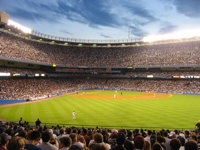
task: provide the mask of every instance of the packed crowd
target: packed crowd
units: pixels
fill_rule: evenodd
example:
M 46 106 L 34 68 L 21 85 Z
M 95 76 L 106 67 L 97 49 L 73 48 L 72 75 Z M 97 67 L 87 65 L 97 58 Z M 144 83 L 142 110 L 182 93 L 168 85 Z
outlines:
M 22 60 L 31 60 L 40 62 L 61 64 L 69 66 L 159 66 L 159 65 L 163 66 L 192 65 L 197 65 L 200 63 L 199 50 L 200 41 L 190 42 L 185 42 L 166 44 L 144 46 L 132 47 L 111 47 L 107 48 L 99 47 L 76 47 L 53 45 L 27 40 L 7 33 L 1 32 L 0 35 L 0 56 L 10 58 L 14 58 Z M 38 79 L 31 78 L 27 79 L 0 79 L 0 99 L 31 99 L 31 100 L 50 97 L 56 95 L 78 90 L 84 88 L 93 89 L 100 88 L 106 89 L 113 88 L 137 91 L 148 91 L 172 93 L 193 93 L 200 94 L 199 90 L 200 84 L 198 80 L 189 79 L 183 80 L 166 80 L 122 79 L 94 79 L 90 78 L 84 79 L 74 79 L 70 78 L 66 79 L 53 79 L 48 78 Z M 145 76 L 149 75 L 158 76 L 176 76 L 180 75 L 189 76 L 199 75 L 198 71 L 186 72 L 133 72 L 127 73 L 130 77 Z M 0 72 L 23 73 L 29 74 L 32 73 L 44 73 L 40 70 L 22 69 L 11 69 L 1 67 Z
M 199 87 L 200 89 L 200 81 L 191 79 L 183 80 L 158 80 L 136 79 L 96 79 L 91 78 L 83 79 L 79 78 L 57 79 L 28 79 L 0 79 L 0 99 L 20 99 L 24 100 L 28 99 L 32 100 L 54 96 L 66 93 L 72 92 L 83 89 L 117 89 L 146 92 L 149 91 L 155 92 L 174 93 L 191 93 L 200 94 Z
M 166 66 L 189 65 L 200 65 L 200 56 L 199 52 L 200 48 L 200 41 L 188 42 L 183 42 L 167 44 L 153 45 L 133 47 L 107 47 L 109 48 L 101 47 L 75 47 L 54 45 L 41 43 L 19 38 L 14 36 L 7 33 L 1 32 L 0 35 L 0 56 L 11 58 L 14 58 L 22 60 L 31 60 L 39 62 L 43 62 L 53 64 L 61 64 L 69 66 L 133 66 Z
M 9 79 L 5 80 L 0 80 L 0 90 L 1 96 L 0 94 L 0 99 L 19 99 L 26 100 L 28 99 L 33 100 L 37 99 L 46 98 L 53 96 L 59 95 L 63 93 L 67 93 L 68 91 L 75 90 L 75 88 L 78 89 L 77 85 L 72 85 L 72 81 L 61 79 L 56 80 L 52 79 Z
M 49 127 L 45 125 L 43 126 L 36 121 L 36 126 L 31 126 L 23 122 L 22 118 L 20 118 L 19 123 L 5 122 L 0 121 L 0 150 L 52 150 L 196 150 L 200 149 L 200 134 L 199 127 L 200 121 L 196 125 L 196 130 L 186 130 L 184 131 L 163 129 L 159 131 L 152 130 L 146 129 L 135 129 L 133 130 L 121 128 L 122 129 L 116 129 L 98 128 L 100 127 L 92 128 L 88 128 L 80 127 L 82 128 L 72 127 L 62 127 L 58 125 L 56 126 Z

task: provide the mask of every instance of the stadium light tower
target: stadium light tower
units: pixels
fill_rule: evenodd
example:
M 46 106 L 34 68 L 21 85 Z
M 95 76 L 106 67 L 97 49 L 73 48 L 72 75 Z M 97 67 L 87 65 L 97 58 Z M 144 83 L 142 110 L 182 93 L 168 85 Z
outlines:
M 9 16 L 10 15 L 2 11 L 0 11 L 0 26 L 3 26 L 7 24 L 8 22 Z

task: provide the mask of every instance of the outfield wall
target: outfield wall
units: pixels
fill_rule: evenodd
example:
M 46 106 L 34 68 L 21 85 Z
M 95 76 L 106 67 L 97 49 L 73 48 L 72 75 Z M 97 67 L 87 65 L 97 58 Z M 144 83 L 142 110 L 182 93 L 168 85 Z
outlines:
M 10 104 L 15 103 L 26 102 L 26 100 L 0 100 L 0 105 Z

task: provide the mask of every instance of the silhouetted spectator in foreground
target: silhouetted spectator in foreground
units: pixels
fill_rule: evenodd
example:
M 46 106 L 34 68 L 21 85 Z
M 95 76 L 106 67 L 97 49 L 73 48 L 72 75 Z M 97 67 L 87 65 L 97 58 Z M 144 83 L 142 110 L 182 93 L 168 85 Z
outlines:
M 0 136 L 0 150 L 4 150 L 5 149 L 6 150 L 7 145 L 9 144 L 9 140 L 11 139 L 11 135 L 10 137 L 7 133 L 1 133 Z
M 25 146 L 25 139 L 22 137 L 16 136 L 12 138 L 9 142 L 8 147 L 7 145 L 7 150 L 24 150 Z
M 46 131 L 42 133 L 42 143 L 37 146 L 39 147 L 43 150 L 58 150 L 58 148 L 50 143 L 50 141 L 52 134 L 50 132 Z
M 59 149 L 61 150 L 65 150 L 69 149 L 70 145 L 71 147 L 72 141 L 70 137 L 63 137 L 59 139 Z
M 152 145 L 152 150 L 164 150 L 159 142 L 155 142 L 153 146 Z
M 36 125 L 36 127 L 40 127 L 41 123 L 40 119 L 38 118 L 35 123 Z
M 28 140 L 26 145 L 25 146 L 26 150 L 41 150 L 41 148 L 37 146 L 36 146 L 39 142 L 41 138 L 41 133 L 38 131 L 31 131 L 28 136 Z
M 185 146 L 185 150 L 197 150 L 198 146 L 196 141 L 192 140 L 191 140 L 187 142 L 186 141 L 184 148 Z
M 135 149 L 139 150 L 143 150 L 144 146 L 145 141 L 144 143 L 144 137 L 140 135 L 137 135 L 134 139 L 134 145 Z
M 82 147 L 78 145 L 71 145 L 69 148 L 69 150 L 84 150 L 83 147 Z
M 116 140 L 117 146 L 116 146 L 110 150 L 127 150 L 124 148 L 124 144 L 126 140 L 126 137 L 124 133 L 123 132 L 119 132 L 117 135 Z
M 96 143 L 92 143 L 89 147 L 90 150 L 109 150 L 104 144 Z
M 181 143 L 179 139 L 175 138 L 173 138 L 170 142 L 170 144 L 171 150 L 179 150 L 181 146 Z

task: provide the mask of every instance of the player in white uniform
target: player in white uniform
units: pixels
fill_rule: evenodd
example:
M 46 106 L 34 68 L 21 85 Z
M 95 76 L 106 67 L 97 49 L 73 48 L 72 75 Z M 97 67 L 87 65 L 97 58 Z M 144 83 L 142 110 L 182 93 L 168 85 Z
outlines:
M 114 93 L 114 100 L 116 97 L 116 93 Z
M 75 120 L 76 118 L 76 112 L 74 110 L 72 113 L 72 119 Z

